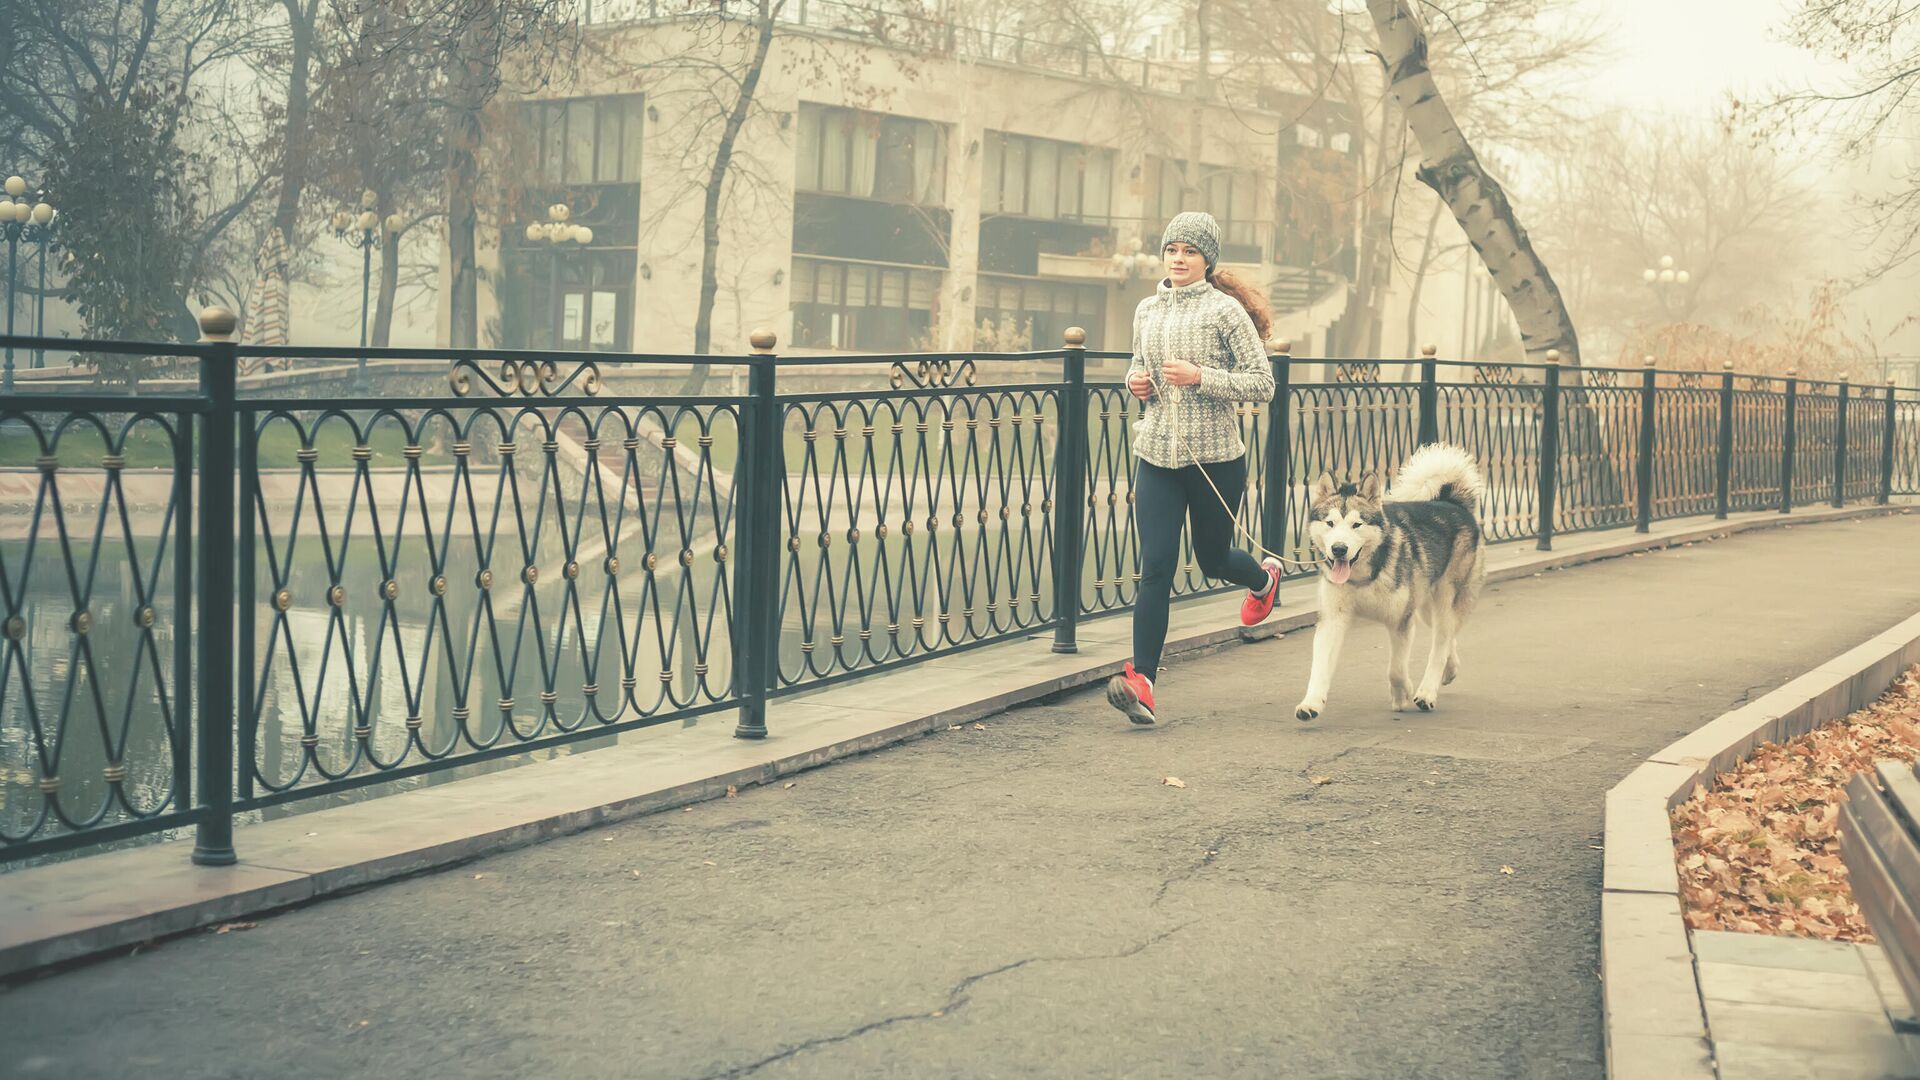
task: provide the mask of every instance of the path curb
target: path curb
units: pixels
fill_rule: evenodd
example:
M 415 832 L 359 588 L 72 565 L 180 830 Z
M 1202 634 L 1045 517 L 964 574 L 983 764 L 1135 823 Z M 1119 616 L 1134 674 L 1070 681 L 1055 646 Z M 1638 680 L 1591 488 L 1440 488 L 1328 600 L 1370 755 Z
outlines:
M 803 738 L 752 744 L 731 740 L 653 767 L 647 784 L 636 781 L 635 756 L 615 748 L 305 814 L 238 830 L 243 862 L 228 868 L 191 867 L 178 843 L 144 846 L 0 875 L 0 979 L 414 874 L 605 824 L 724 796 L 733 789 L 762 784 L 1106 679 L 1120 670 L 1124 658 L 1059 657 L 1072 666 L 991 695 L 947 702 L 904 721 L 875 712 L 858 731 L 851 719 L 808 746 Z M 1798 514 L 1756 513 L 1724 521 L 1693 519 L 1664 523 L 1657 532 L 1564 535 L 1562 551 L 1528 552 L 1518 542 L 1490 547 L 1490 583 L 1519 579 L 1573 566 L 1695 543 L 1753 530 L 1913 513 L 1910 503 Z M 1184 635 L 1167 643 L 1169 657 L 1266 639 L 1311 626 L 1318 619 L 1313 604 L 1297 602 L 1252 631 L 1230 626 Z M 143 883 L 138 892 L 121 888 L 103 897 L 101 880 Z M 555 798 L 552 771 L 568 768 L 567 792 Z M 1297 581 L 1285 587 L 1296 597 L 1309 587 Z M 376 804 L 386 808 L 377 818 L 363 809 Z
M 1691 939 L 1682 915 L 1670 813 L 1694 788 L 1735 767 L 1762 744 L 1784 742 L 1867 706 L 1880 697 L 1899 674 L 1920 660 L 1920 615 L 1915 615 L 1759 698 L 1722 715 L 1652 755 L 1607 793 L 1605 808 L 1601 943 L 1606 1062 L 1611 1080 L 1711 1080 L 1718 1074 Z

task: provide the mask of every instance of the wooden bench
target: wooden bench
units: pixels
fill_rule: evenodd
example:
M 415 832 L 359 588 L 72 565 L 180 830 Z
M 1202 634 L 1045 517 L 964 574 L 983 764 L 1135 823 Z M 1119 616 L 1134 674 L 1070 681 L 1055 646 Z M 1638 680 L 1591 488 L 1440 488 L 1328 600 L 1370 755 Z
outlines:
M 1872 772 L 1856 774 L 1847 785 L 1848 801 L 1840 811 L 1841 854 L 1848 871 L 1854 898 L 1875 934 L 1916 1015 L 1920 1015 L 1920 777 L 1913 766 L 1894 761 L 1880 761 Z

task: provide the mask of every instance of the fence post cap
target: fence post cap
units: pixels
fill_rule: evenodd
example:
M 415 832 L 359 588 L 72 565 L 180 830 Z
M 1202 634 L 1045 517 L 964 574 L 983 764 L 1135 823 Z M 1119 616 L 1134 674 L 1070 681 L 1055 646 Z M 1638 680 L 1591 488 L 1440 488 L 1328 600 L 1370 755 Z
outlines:
M 1643 365 L 1649 368 L 1654 367 L 1656 363 L 1656 359 L 1654 355 L 1648 354 L 1643 357 Z
M 1723 371 L 1730 372 L 1734 370 L 1734 363 L 1731 359 L 1723 360 L 1721 367 Z
M 1850 381 L 1849 373 L 1845 372 L 1840 372 L 1836 381 L 1844 383 Z
M 237 325 L 237 316 L 230 310 L 217 305 L 201 309 L 198 320 L 203 342 L 217 342 L 230 341 Z
M 772 353 L 777 344 L 777 334 L 769 329 L 762 328 L 752 332 L 750 336 L 750 343 L 755 353 L 764 354 Z
M 1558 349 L 1549 349 L 1545 355 L 1544 362 L 1549 365 L 1559 365 L 1562 359 L 1561 354 Z
M 1072 348 L 1079 348 L 1084 347 L 1086 340 L 1086 332 L 1084 328 L 1077 326 L 1070 326 L 1065 331 L 1063 337 L 1065 346 Z
M 1431 344 L 1427 344 L 1421 347 L 1421 355 L 1426 358 L 1432 358 L 1436 356 L 1437 352 L 1437 345 Z
M 1798 373 L 1798 369 L 1797 366 L 1789 366 L 1786 370 L 1786 376 L 1790 378 L 1797 377 Z
M 1271 353 L 1283 356 L 1290 356 L 1291 351 L 1293 344 L 1291 340 L 1281 340 L 1269 343 L 1269 349 Z

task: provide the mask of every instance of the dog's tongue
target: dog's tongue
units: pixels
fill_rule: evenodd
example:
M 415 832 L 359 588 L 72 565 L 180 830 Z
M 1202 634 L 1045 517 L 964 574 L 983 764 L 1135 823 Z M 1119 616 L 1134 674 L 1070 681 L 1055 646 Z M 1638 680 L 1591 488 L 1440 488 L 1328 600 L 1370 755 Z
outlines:
M 1348 560 L 1335 559 L 1329 564 L 1327 572 L 1330 580 L 1337 585 L 1349 581 L 1353 564 Z

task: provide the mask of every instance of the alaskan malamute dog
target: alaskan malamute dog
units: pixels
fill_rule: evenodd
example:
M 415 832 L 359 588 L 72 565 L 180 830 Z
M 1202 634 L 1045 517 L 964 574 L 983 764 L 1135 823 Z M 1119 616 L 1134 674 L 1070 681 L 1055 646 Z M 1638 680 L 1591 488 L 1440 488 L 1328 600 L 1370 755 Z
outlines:
M 1356 617 L 1384 623 L 1390 635 L 1389 698 L 1396 712 L 1414 705 L 1424 711 L 1436 708 L 1440 686 L 1453 682 L 1458 670 L 1457 634 L 1473 608 L 1484 583 L 1484 538 L 1475 518 L 1484 483 L 1472 457 L 1457 445 L 1431 444 L 1415 452 L 1401 467 L 1387 500 L 1381 500 L 1381 476 L 1372 473 L 1356 484 L 1338 484 L 1326 473 L 1315 483 L 1309 536 L 1321 564 L 1319 616 L 1313 639 L 1312 667 L 1305 696 L 1294 712 L 1304 722 L 1322 714 L 1343 640 Z M 1425 671 L 1417 689 L 1408 681 L 1408 654 L 1416 618 L 1432 629 L 1432 645 Z

